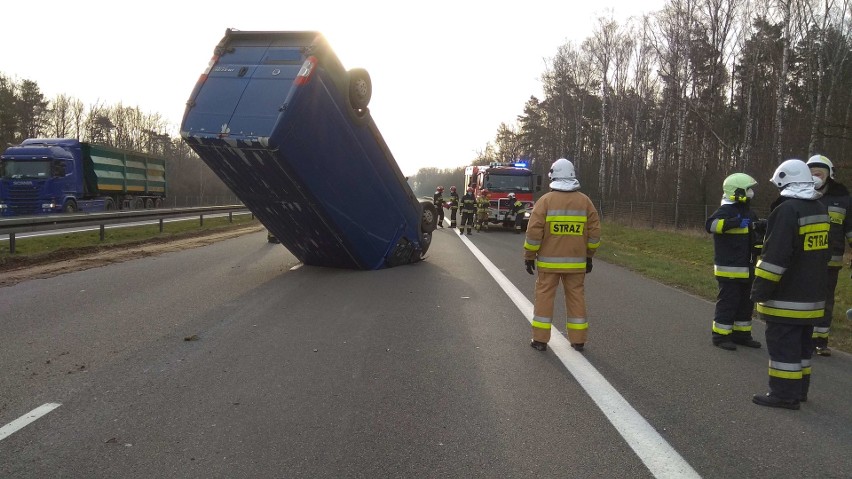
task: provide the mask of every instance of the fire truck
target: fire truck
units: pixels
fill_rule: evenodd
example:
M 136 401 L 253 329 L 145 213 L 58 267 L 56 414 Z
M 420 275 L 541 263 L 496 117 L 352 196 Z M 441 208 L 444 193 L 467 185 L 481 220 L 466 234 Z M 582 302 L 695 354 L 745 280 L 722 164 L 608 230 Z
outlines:
M 489 190 L 490 210 L 488 216 L 487 223 L 509 227 L 512 223 L 507 221 L 507 214 L 511 212 L 511 206 L 507 197 L 509 193 L 514 193 L 517 200 L 524 202 L 525 209 L 521 212 L 516 225 L 525 231 L 533 204 L 533 192 L 541 190 L 541 175 L 534 175 L 526 161 L 518 161 L 511 163 L 492 163 L 486 166 L 466 166 L 465 171 L 465 187 L 473 187 L 475 196 L 480 197 L 482 190 Z

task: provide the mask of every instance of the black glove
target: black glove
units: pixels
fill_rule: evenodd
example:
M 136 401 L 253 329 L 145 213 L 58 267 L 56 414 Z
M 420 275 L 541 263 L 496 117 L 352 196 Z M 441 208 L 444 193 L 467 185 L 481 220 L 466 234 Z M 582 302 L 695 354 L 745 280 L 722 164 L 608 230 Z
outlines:
M 535 260 L 525 260 L 525 264 L 526 270 L 530 275 L 534 275 L 535 265 Z
M 757 233 L 760 237 L 765 236 L 767 225 L 767 220 L 763 219 L 759 219 L 753 223 L 753 228 L 756 234 Z
M 723 220 L 724 222 L 722 227 L 722 231 L 728 231 L 728 230 L 741 227 L 740 225 L 743 220 L 741 216 L 737 215 L 736 217 L 730 218 L 724 218 Z
M 586 268 L 586 273 L 590 273 L 591 272 L 593 268 L 593 264 L 592 257 L 587 257 Z

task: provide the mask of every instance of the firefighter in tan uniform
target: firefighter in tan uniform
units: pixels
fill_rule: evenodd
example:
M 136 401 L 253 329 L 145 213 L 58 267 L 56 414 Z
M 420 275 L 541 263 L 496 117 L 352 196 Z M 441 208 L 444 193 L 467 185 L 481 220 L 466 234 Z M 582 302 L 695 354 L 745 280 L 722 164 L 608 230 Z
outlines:
M 563 285 L 567 314 L 566 332 L 571 346 L 578 351 L 582 351 L 586 341 L 588 328 L 584 295 L 584 275 L 592 271 L 592 258 L 600 243 L 600 223 L 598 214 L 591 200 L 584 194 L 578 191 L 580 187 L 573 164 L 568 159 L 560 158 L 552 166 L 549 174 L 551 191 L 540 198 L 535 204 L 529 220 L 524 247 L 525 267 L 530 275 L 537 266 L 538 272 L 535 288 L 535 299 L 531 347 L 545 352 L 550 338 L 556 290 L 561 280 Z

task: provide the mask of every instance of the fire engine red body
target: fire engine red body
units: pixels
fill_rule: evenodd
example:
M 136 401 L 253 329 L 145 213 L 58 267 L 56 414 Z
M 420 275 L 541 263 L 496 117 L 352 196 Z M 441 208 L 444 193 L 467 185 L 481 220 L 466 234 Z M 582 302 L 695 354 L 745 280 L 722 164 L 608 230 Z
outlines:
M 534 175 L 524 162 L 516 163 L 495 163 L 485 166 L 466 166 L 465 171 L 465 186 L 474 188 L 475 197 L 479 197 L 484 189 L 489 190 L 490 210 L 487 223 L 508 226 L 505 222 L 506 214 L 512 210 L 508 197 L 508 193 L 514 193 L 517 200 L 525 204 L 525 211 L 520 212 L 517 225 L 526 230 L 528 216 L 523 213 L 531 210 L 533 205 Z

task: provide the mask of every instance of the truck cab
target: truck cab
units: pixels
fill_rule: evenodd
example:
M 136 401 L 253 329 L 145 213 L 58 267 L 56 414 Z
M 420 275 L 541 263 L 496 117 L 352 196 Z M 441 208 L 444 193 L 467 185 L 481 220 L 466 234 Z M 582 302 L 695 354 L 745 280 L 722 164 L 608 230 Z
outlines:
M 0 157 L 0 215 L 7 216 L 33 215 L 74 210 L 75 204 L 72 199 L 82 194 L 82 171 L 79 146 L 75 149 L 64 146 L 41 143 L 36 140 L 26 140 L 19 146 L 9 147 Z
M 507 225 L 506 216 L 511 210 L 510 201 L 508 195 L 513 192 L 516 199 L 524 204 L 524 209 L 514 224 L 525 231 L 534 202 L 534 191 L 541 191 L 541 175 L 533 175 L 526 162 L 519 161 L 510 163 L 492 163 L 488 165 L 474 165 L 465 167 L 465 185 L 474 188 L 474 193 L 478 198 L 485 189 L 489 192 L 490 208 L 486 223 Z
M 181 137 L 233 191 L 279 241 L 306 265 L 372 270 L 420 261 L 428 250 L 438 214 L 431 202 L 418 200 L 407 183 L 370 114 L 368 104 L 373 89 L 367 72 L 361 69 L 346 70 L 320 32 L 259 32 L 228 29 L 214 50 L 213 57 L 189 97 L 181 127 Z

